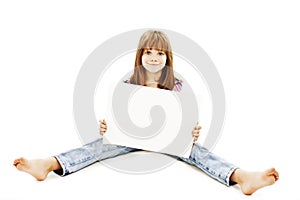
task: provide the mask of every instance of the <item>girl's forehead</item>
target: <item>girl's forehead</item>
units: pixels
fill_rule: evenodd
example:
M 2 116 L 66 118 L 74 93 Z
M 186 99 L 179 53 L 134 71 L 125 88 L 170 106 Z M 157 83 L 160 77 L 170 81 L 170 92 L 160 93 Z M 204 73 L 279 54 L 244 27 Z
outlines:
M 145 41 L 140 44 L 139 46 L 144 49 L 154 49 L 162 51 L 167 51 L 169 48 L 168 43 L 160 39 L 149 39 Z

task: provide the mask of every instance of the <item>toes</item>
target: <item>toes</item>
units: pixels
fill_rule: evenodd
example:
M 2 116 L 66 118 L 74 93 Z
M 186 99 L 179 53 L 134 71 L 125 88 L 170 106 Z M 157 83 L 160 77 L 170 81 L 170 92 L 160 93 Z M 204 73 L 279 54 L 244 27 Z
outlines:
M 274 169 L 276 168 L 271 168 L 267 170 L 266 169 L 265 174 L 268 176 L 273 176 L 275 181 L 277 181 L 279 178 L 279 173 Z
M 19 163 L 19 159 L 15 159 L 17 160 L 14 160 L 13 165 L 15 166 Z
M 276 168 L 271 168 L 265 171 L 266 175 L 271 176 L 275 177 L 274 178 L 274 182 L 278 180 L 279 178 L 279 173 L 274 169 Z
M 21 158 L 19 158 L 15 160 L 14 161 L 13 165 L 16 166 L 21 163 Z
M 17 159 L 16 159 L 13 164 L 16 168 L 19 164 L 25 164 L 26 163 L 26 159 L 22 157 Z
M 275 168 L 271 168 L 267 170 L 264 172 L 268 175 L 272 175 L 276 172 Z

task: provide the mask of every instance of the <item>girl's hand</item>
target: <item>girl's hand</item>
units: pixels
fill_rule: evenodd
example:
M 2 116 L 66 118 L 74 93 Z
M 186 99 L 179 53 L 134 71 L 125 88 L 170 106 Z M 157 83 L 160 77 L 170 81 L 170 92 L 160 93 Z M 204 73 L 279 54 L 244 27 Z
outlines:
M 105 133 L 107 129 L 107 125 L 105 120 L 103 119 L 104 120 L 99 120 L 100 126 L 100 134 L 102 137 Z
M 198 121 L 197 123 L 192 132 L 192 133 L 194 140 L 192 141 L 196 142 L 197 141 L 199 136 L 200 136 L 200 132 L 201 126 L 199 126 Z

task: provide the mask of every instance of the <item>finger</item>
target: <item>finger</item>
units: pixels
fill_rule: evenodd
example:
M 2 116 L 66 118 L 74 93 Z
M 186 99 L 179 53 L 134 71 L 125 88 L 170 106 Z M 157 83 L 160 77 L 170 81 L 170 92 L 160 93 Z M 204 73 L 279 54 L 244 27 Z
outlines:
M 103 136 L 106 132 L 107 131 L 100 131 L 100 135 Z
M 198 139 L 198 137 L 194 137 L 193 141 L 196 142 Z
M 103 121 L 101 120 L 99 120 L 99 124 L 101 128 L 103 125 Z
M 192 137 L 199 137 L 201 135 L 196 133 L 192 135 L 194 136 Z
M 105 127 L 108 126 L 104 123 L 100 123 L 100 127 Z
M 104 124 L 106 124 L 106 123 L 105 119 L 102 119 L 98 121 L 101 123 Z
M 194 130 L 193 129 L 192 134 L 196 133 L 199 134 L 201 132 L 198 130 Z
M 194 130 L 200 130 L 201 128 L 202 127 L 197 124 L 194 128 Z
M 108 126 L 105 124 L 100 124 L 101 129 L 102 128 L 106 128 Z

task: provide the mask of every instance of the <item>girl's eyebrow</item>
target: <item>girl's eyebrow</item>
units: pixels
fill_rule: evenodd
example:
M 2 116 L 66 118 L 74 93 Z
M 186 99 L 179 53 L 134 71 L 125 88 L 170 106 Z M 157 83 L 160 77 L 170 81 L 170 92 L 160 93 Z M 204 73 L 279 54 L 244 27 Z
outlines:
M 155 50 L 161 52 L 165 52 L 163 49 L 159 48 L 145 48 L 144 51 L 151 50 Z

